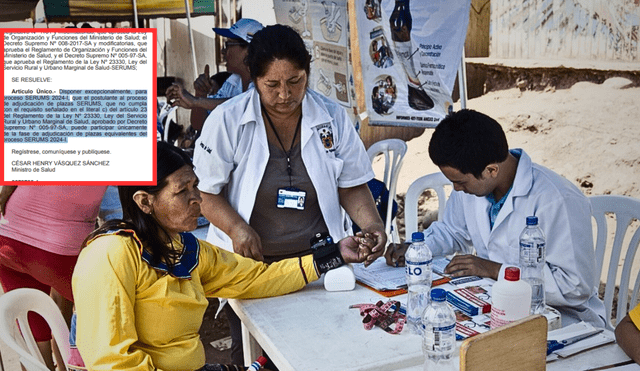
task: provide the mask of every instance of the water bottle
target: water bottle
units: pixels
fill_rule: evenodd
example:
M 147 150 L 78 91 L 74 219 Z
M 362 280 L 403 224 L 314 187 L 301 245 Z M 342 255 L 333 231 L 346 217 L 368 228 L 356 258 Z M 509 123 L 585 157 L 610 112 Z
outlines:
M 545 302 L 544 270 L 546 259 L 545 238 L 544 234 L 538 225 L 538 218 L 535 216 L 530 216 L 526 218 L 526 226 L 520 235 L 519 240 L 520 250 L 519 261 L 521 272 L 521 279 L 529 284 L 532 288 L 531 307 L 530 314 L 544 314 Z
M 431 288 L 432 278 L 432 255 L 430 250 L 424 241 L 424 233 L 415 231 L 412 235 L 412 242 L 405 255 L 406 271 L 406 277 L 408 293 L 407 306 L 407 324 L 411 333 L 418 334 L 422 334 L 422 328 L 421 317 L 424 310 L 429 302 L 429 292 Z
M 529 315 L 531 307 L 531 288 L 529 284 L 520 279 L 520 269 L 516 267 L 507 267 L 505 270 L 504 279 L 496 282 L 492 287 L 491 298 L 492 299 L 490 329 L 502 326 L 525 317 Z
M 440 288 L 436 288 L 431 291 L 431 302 L 424 311 L 422 318 L 423 326 L 423 351 L 425 355 L 427 364 L 431 364 L 435 363 L 441 366 L 449 361 L 453 356 L 456 346 L 456 338 L 455 333 L 456 317 L 454 311 L 446 301 L 446 291 Z

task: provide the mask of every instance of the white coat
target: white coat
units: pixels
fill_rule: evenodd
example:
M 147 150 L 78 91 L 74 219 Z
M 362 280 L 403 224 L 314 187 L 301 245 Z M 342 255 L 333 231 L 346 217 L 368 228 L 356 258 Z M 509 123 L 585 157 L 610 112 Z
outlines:
M 494 227 L 490 229 L 489 214 L 490 203 L 487 198 L 453 191 L 446 206 L 442 222 L 434 222 L 425 233 L 427 242 L 435 256 L 449 255 L 455 252 L 471 253 L 474 247 L 479 257 L 502 264 L 499 277 L 503 277 L 506 266 L 519 266 L 519 236 L 525 225 L 527 216 L 537 216 L 541 227 L 546 237 L 546 265 L 544 269 L 546 303 L 561 312 L 563 326 L 582 320 L 598 327 L 604 327 L 605 307 L 597 295 L 599 277 L 595 276 L 595 257 L 592 231 L 590 203 L 580 190 L 563 177 L 544 167 L 533 163 L 528 155 L 522 150 L 512 188 L 496 219 Z
M 269 158 L 269 150 L 264 122 L 261 114 L 260 99 L 257 90 L 252 88 L 246 92 L 227 101 L 214 109 L 205 122 L 202 134 L 196 143 L 194 154 L 195 171 L 200 181 L 198 188 L 206 193 L 217 194 L 225 191 L 226 199 L 245 221 L 249 221 L 252 213 L 257 192 Z M 302 103 L 301 142 L 302 159 L 316 191 L 321 212 L 331 235 L 336 241 L 348 235 L 351 229 L 351 221 L 340 205 L 338 188 L 349 188 L 367 183 L 375 176 L 366 150 L 344 108 L 314 91 L 308 89 Z M 211 224 L 206 240 L 232 252 L 232 242 L 226 234 Z

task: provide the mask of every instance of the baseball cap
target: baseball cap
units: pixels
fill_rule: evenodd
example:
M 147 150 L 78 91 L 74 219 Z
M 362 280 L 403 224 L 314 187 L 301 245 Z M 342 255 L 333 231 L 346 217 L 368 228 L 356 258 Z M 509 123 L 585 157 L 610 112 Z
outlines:
M 213 28 L 214 32 L 224 37 L 237 39 L 238 38 L 242 39 L 249 43 L 255 33 L 261 30 L 264 26 L 259 22 L 255 20 L 247 18 L 241 19 L 229 28 Z

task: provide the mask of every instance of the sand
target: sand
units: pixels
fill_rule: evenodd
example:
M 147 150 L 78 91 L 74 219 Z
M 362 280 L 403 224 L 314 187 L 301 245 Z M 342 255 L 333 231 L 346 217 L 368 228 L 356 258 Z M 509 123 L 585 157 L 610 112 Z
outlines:
M 600 84 L 579 81 L 569 89 L 540 91 L 521 91 L 517 88 L 492 92 L 468 101 L 467 108 L 480 111 L 496 119 L 504 128 L 511 148 L 523 148 L 533 160 L 557 172 L 573 182 L 587 195 L 615 194 L 640 198 L 640 102 L 640 88 L 624 88 L 632 83 L 624 78 L 611 78 Z M 428 144 L 433 130 L 427 129 L 423 135 L 407 142 L 408 149 L 398 181 L 397 188 L 398 198 L 402 199 L 412 181 L 421 176 L 439 170 L 430 160 L 428 154 Z M 428 201 L 420 208 L 427 225 L 437 204 Z M 379 157 L 374 163 L 375 174 L 383 174 L 383 164 Z M 637 274 L 640 263 L 636 263 L 636 268 L 632 274 Z M 404 221 L 400 217 L 401 231 Z M 461 108 L 458 102 L 454 109 Z

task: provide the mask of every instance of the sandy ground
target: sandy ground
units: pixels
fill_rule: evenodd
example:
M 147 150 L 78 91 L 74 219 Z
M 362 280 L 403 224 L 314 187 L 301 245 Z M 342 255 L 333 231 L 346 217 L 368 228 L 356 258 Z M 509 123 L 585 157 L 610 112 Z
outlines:
M 496 119 L 504 128 L 511 148 L 523 148 L 536 162 L 548 167 L 572 181 L 587 195 L 614 194 L 640 198 L 640 88 L 624 88 L 632 83 L 624 78 L 612 78 L 601 84 L 578 82 L 569 89 L 521 92 L 518 88 L 496 91 L 468 101 L 467 108 L 478 110 Z M 408 187 L 416 178 L 439 170 L 428 157 L 428 144 L 433 130 L 427 129 L 423 135 L 408 142 L 408 149 L 397 184 L 398 198 L 401 202 Z M 429 223 L 433 210 L 438 205 L 428 201 L 419 209 L 425 224 Z M 373 162 L 376 174 L 383 174 L 383 162 L 379 159 Z M 640 262 L 637 262 L 633 275 L 637 274 Z M 401 233 L 403 222 L 401 214 L 399 220 Z M 458 103 L 454 109 L 461 108 Z

